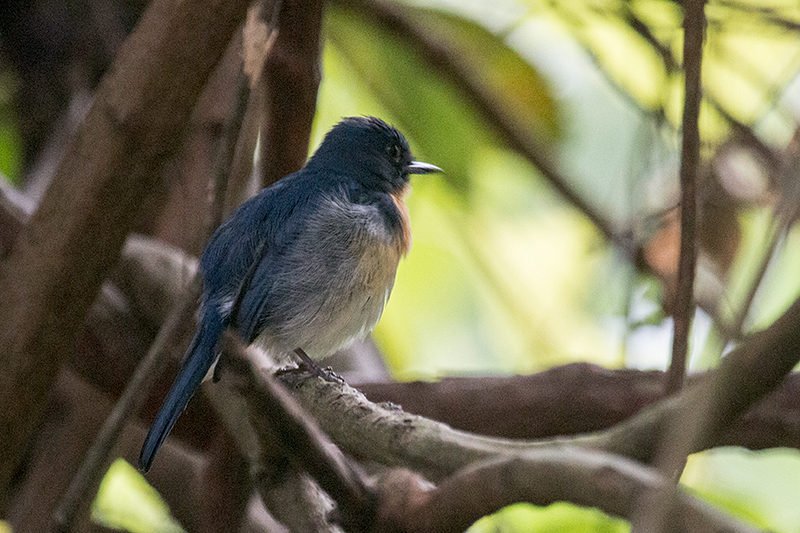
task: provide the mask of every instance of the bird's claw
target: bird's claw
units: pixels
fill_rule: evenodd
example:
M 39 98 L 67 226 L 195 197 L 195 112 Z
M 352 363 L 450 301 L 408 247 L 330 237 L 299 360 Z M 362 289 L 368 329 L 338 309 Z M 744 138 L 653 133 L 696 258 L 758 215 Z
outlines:
M 316 365 L 308 365 L 304 362 L 300 362 L 297 367 L 291 366 L 279 369 L 275 374 L 281 381 L 296 388 L 303 381 L 311 377 L 318 377 L 328 382 L 343 384 L 345 383 L 344 379 L 335 372 L 329 367 L 322 368 Z

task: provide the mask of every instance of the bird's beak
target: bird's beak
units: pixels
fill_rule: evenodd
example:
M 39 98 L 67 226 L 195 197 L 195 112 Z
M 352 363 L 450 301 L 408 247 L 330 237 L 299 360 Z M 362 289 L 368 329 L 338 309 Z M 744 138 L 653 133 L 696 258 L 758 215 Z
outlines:
M 442 169 L 434 165 L 418 161 L 412 161 L 408 167 L 408 174 L 426 174 L 438 172 L 443 172 Z

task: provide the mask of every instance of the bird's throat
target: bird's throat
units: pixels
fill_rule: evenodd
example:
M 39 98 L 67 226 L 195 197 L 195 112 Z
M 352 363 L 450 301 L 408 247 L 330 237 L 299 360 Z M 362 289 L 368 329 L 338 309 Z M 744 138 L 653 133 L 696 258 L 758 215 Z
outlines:
M 399 237 L 398 247 L 401 255 L 406 255 L 410 249 L 412 242 L 412 238 L 410 222 L 408 208 L 404 201 L 410 189 L 410 185 L 405 185 L 403 188 L 395 192 L 389 193 L 398 211 L 399 215 L 401 230 Z

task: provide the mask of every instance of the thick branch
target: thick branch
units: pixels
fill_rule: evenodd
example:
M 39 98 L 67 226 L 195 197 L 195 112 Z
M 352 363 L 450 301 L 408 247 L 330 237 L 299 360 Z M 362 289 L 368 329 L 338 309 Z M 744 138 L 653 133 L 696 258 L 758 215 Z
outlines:
M 687 453 L 700 451 L 713 445 L 732 422 L 751 406 L 778 385 L 800 358 L 800 299 L 775 324 L 749 339 L 725 358 L 720 368 L 709 373 L 679 395 L 660 402 L 607 431 L 569 440 L 577 445 L 600 449 L 646 462 L 650 461 L 666 428 L 677 421 L 688 420 L 699 405 L 709 405 L 707 419 Z M 432 421 L 369 403 L 356 392 L 340 386 L 306 382 L 292 391 L 302 404 L 320 423 L 324 431 L 336 442 L 351 452 L 385 464 L 404 466 L 419 470 L 434 478 L 445 476 L 470 463 L 498 453 L 514 454 L 537 448 L 548 441 L 512 441 L 482 437 L 457 431 Z
M 0 377 L 0 438 L 5 452 L 0 457 L 0 503 L 6 499 L 9 480 L 20 461 L 60 365 L 73 350 L 82 321 L 106 273 L 114 263 L 141 204 L 160 176 L 158 166 L 178 145 L 180 135 L 204 83 L 245 13 L 247 1 L 160 0 L 153 3 L 122 50 L 97 92 L 91 111 L 74 139 L 40 207 L 17 240 L 0 285 L 0 356 L 4 370 Z
M 373 402 L 392 402 L 401 406 L 407 412 L 433 419 L 450 425 L 457 429 L 485 435 L 519 439 L 536 439 L 564 435 L 573 435 L 606 429 L 629 418 L 647 406 L 663 399 L 664 372 L 658 371 L 642 371 L 627 369 L 610 370 L 586 363 L 574 363 L 526 376 L 463 378 L 446 378 L 436 382 L 353 384 Z M 739 446 L 754 450 L 778 447 L 800 448 L 800 373 L 792 373 L 769 395 L 736 420 L 714 440 L 712 446 Z M 698 374 L 689 379 L 689 385 L 704 377 Z
M 478 519 L 513 503 L 527 502 L 541 507 L 562 501 L 600 509 L 609 514 L 630 519 L 641 495 L 666 490 L 673 494 L 677 502 L 673 524 L 676 531 L 748 533 L 759 531 L 735 520 L 681 491 L 655 471 L 629 460 L 603 453 L 562 446 L 529 452 L 521 457 L 492 459 L 464 469 L 444 481 L 435 489 L 420 487 L 414 497 L 405 497 L 405 505 L 394 507 L 394 496 L 403 491 L 391 485 L 382 491 L 378 531 L 407 533 L 435 531 L 445 533 L 463 531 Z
M 315 0 L 303 2 L 299 0 L 281 0 L 278 16 L 277 38 L 266 57 L 260 82 L 263 86 L 255 90 L 264 90 L 263 96 L 265 108 L 260 141 L 260 165 L 263 186 L 267 186 L 302 167 L 307 157 L 312 123 L 316 108 L 317 91 L 321 78 L 320 55 L 320 33 L 324 0 Z

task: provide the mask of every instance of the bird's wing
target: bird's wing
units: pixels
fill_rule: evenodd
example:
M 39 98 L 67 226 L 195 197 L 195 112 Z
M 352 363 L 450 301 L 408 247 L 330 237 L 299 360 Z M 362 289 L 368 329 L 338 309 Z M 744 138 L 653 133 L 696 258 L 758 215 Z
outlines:
M 252 264 L 248 277 L 247 284 L 243 286 L 237 298 L 238 307 L 237 322 L 238 331 L 245 342 L 250 343 L 254 341 L 261 332 L 263 326 L 261 319 L 268 300 L 269 285 L 274 275 L 274 267 L 266 253 L 257 263 Z
M 234 305 L 236 326 L 242 338 L 248 343 L 253 342 L 262 331 L 266 307 L 270 304 L 269 300 L 276 277 L 280 275 L 285 265 L 281 264 L 282 252 L 291 246 L 303 228 L 311 203 L 308 198 L 304 198 L 289 212 L 285 213 L 280 229 L 266 242 L 255 256 L 241 285 Z
M 268 298 L 274 275 L 280 267 L 278 257 L 283 250 L 290 246 L 300 232 L 312 206 L 316 188 L 315 180 L 301 171 L 294 175 L 281 181 L 280 187 L 273 186 L 266 190 L 261 205 L 257 211 L 258 215 L 243 213 L 246 218 L 254 219 L 258 217 L 259 230 L 253 234 L 247 244 L 248 252 L 246 257 L 239 256 L 230 260 L 237 261 L 236 269 L 242 275 L 237 275 L 235 291 L 231 300 L 230 315 L 231 325 L 235 325 L 244 341 L 251 342 L 257 337 L 261 329 L 260 319 Z
M 200 267 L 203 275 L 204 291 L 204 306 L 210 305 L 220 307 L 227 322 L 230 305 L 249 269 L 259 254 L 263 252 L 269 241 L 271 232 L 270 215 L 273 194 L 270 189 L 265 189 L 258 195 L 249 200 L 241 206 L 217 229 L 205 249 L 201 259 Z
M 257 264 L 259 256 L 267 252 L 270 233 L 274 229 L 269 222 L 277 215 L 270 212 L 276 190 L 267 189 L 244 204 L 218 228 L 206 248 L 201 259 L 201 271 L 203 275 L 204 287 L 203 305 L 198 330 L 186 353 L 181 369 L 144 442 L 139 459 L 140 468 L 145 472 L 149 469 L 159 449 L 217 357 L 217 344 L 222 333 L 230 322 L 230 307 L 243 280 L 247 277 L 252 265 Z

